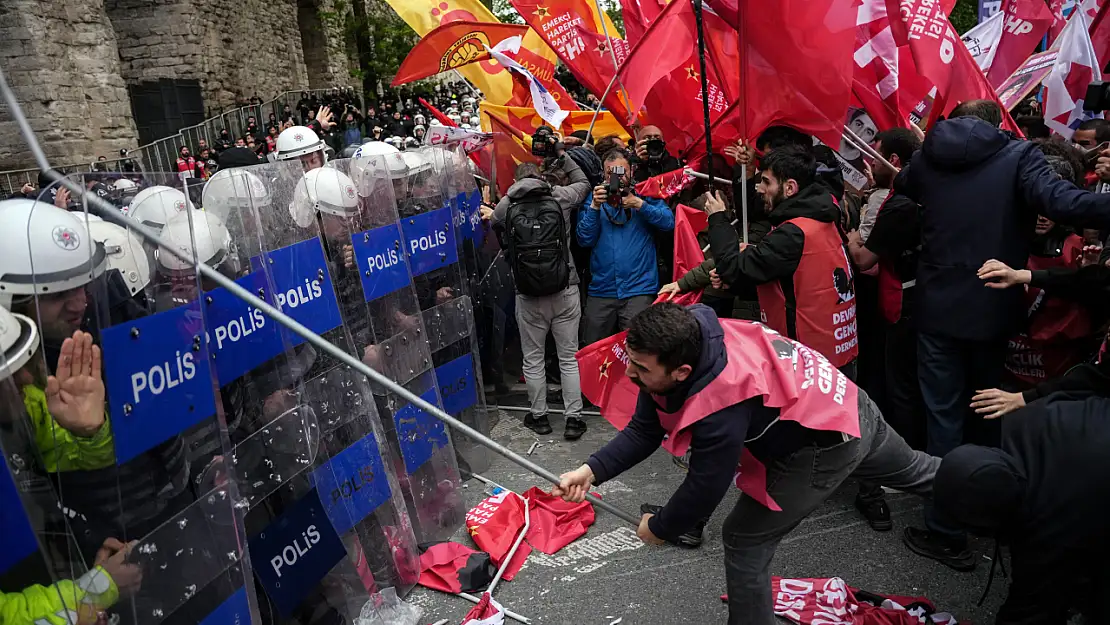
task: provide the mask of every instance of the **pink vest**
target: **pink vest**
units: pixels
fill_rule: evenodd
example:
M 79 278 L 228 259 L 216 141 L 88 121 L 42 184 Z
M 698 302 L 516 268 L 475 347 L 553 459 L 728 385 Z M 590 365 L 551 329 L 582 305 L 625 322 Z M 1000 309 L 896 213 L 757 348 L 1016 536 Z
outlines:
M 839 432 L 859 439 L 858 388 L 821 354 L 758 323 L 721 318 L 728 362 L 724 370 L 704 388 L 686 401 L 678 412 L 668 413 L 661 408 L 663 401 L 656 396 L 658 418 L 669 436 L 662 446 L 677 456 L 685 454 L 691 442 L 691 426 L 711 414 L 757 396 L 762 397 L 764 406 L 781 409 L 779 419 L 793 421 L 809 429 Z M 735 486 L 773 511 L 782 510 L 766 492 L 766 468 L 745 447 L 735 479 Z

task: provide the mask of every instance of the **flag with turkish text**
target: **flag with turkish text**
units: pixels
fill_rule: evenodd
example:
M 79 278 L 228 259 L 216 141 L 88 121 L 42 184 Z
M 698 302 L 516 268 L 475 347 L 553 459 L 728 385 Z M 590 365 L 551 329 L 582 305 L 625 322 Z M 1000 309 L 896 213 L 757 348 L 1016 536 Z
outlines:
M 634 190 L 637 196 L 659 199 L 668 199 L 692 185 L 695 179 L 686 168 L 681 168 L 652 177 L 636 185 Z
M 492 47 L 499 42 L 514 36 L 523 37 L 528 30 L 527 26 L 514 24 L 486 23 L 467 21 L 458 21 L 439 26 L 422 37 L 405 58 L 391 83 L 394 87 L 433 76 L 440 73 L 490 59 L 486 46 Z
M 502 566 L 524 526 L 524 501 L 519 495 L 507 490 L 501 491 L 485 499 L 467 513 L 465 521 L 466 528 L 472 539 L 479 548 L 488 553 L 495 565 Z M 521 543 L 502 576 L 505 581 L 511 580 L 524 564 L 532 549 L 527 543 Z
M 856 42 L 854 52 L 853 94 L 879 128 L 907 127 L 914 110 L 932 89 L 932 84 L 917 73 L 910 48 L 898 44 L 895 40 L 885 0 L 862 0 L 856 15 Z
M 1025 60 L 1036 48 L 1055 20 L 1052 12 L 1043 0 L 1006 0 L 1003 5 L 1004 24 L 1000 38 L 987 74 L 988 82 L 996 88 L 1006 80 Z

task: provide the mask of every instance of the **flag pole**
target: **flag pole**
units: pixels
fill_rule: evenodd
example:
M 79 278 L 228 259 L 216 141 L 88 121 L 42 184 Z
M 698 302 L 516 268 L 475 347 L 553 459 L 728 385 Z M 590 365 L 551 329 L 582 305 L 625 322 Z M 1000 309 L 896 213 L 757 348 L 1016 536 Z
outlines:
M 743 34 L 746 24 L 743 13 L 745 0 L 739 0 L 737 7 L 738 65 L 740 97 L 741 106 L 746 106 L 746 79 L 745 75 L 746 53 L 746 42 Z M 748 244 L 749 238 L 748 181 L 747 170 L 747 164 L 741 164 L 742 189 L 740 201 L 741 207 L 741 219 L 742 223 L 741 238 L 742 243 Z M 741 125 L 744 135 L 742 139 L 748 142 L 746 118 L 742 112 Z
M 748 201 L 748 189 L 747 164 L 741 164 L 741 178 L 742 182 L 741 193 L 741 220 L 742 224 L 741 237 L 742 243 L 749 244 L 749 224 Z
M 601 24 L 603 34 L 606 39 L 606 43 L 614 66 L 615 78 L 621 69 L 611 42 L 612 38 L 608 31 L 605 18 L 606 14 L 603 9 L 599 0 L 594 0 L 598 13 L 598 18 Z M 636 112 L 631 110 L 630 102 L 627 97 L 627 93 L 621 81 L 619 80 L 621 95 L 630 116 L 634 116 Z M 598 111 L 603 105 L 604 97 L 598 104 Z
M 713 156 L 711 140 L 711 127 L 710 108 L 708 92 L 708 80 L 705 57 L 706 53 L 704 34 L 702 10 L 702 0 L 693 0 L 698 41 L 701 91 L 703 106 L 703 111 L 705 130 L 705 139 L 707 159 L 706 164 L 706 172 L 709 177 L 708 182 L 710 194 L 713 190 Z
M 616 73 L 607 86 L 592 117 L 590 125 L 587 134 L 592 137 L 592 132 L 597 118 L 601 110 L 605 98 L 607 97 L 619 77 Z M 603 157 L 605 155 L 599 155 Z
M 85 202 L 94 214 L 113 224 L 135 232 L 148 242 L 159 247 L 189 266 L 195 267 L 198 274 L 225 289 L 240 300 L 251 305 L 313 346 L 365 376 L 372 382 L 380 385 L 418 408 L 499 455 L 555 485 L 560 484 L 560 476 L 502 445 L 486 435 L 452 416 L 317 334 L 270 303 L 261 299 L 230 278 L 206 264 L 195 262 L 191 255 L 168 243 L 148 227 L 124 215 L 113 205 L 52 168 L 6 78 L 4 71 L 0 67 L 0 93 L 37 164 L 51 182 L 59 183 Z M 587 493 L 586 498 L 594 505 L 638 527 L 642 517 L 626 512 L 592 493 Z

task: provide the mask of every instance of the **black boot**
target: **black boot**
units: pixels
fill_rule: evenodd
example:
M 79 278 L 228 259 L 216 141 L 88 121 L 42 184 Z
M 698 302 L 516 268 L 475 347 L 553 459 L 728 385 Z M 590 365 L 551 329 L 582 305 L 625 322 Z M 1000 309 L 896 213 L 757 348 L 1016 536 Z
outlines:
M 565 423 L 564 438 L 569 441 L 574 441 L 579 439 L 584 435 L 587 430 L 587 424 L 581 418 L 567 417 Z
M 910 527 L 905 529 L 904 542 L 911 550 L 919 555 L 936 560 L 958 571 L 964 572 L 973 570 L 977 563 L 973 553 L 967 548 L 966 540 L 957 540 L 922 529 Z
M 529 412 L 524 419 L 523 425 L 537 434 L 544 435 L 551 434 L 553 430 L 546 415 L 535 416 Z
M 854 504 L 868 522 L 871 528 L 876 531 L 889 531 L 893 529 L 890 511 L 885 500 L 884 494 L 881 487 L 874 491 L 865 493 L 863 488 L 856 497 Z
M 679 546 L 692 549 L 700 547 L 703 542 L 704 529 L 709 519 L 707 518 L 699 521 L 694 528 L 678 537 L 673 543 Z M 657 514 L 662 510 L 662 506 L 650 504 L 642 504 L 640 509 L 642 514 Z

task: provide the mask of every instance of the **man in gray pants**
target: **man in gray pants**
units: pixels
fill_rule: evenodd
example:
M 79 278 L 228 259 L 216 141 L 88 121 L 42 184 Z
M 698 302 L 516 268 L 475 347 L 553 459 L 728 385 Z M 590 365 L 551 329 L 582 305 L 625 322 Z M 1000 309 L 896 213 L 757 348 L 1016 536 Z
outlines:
M 582 402 L 578 367 L 575 357 L 577 351 L 581 310 L 578 275 L 566 242 L 570 241 L 573 209 L 581 204 L 590 192 L 590 181 L 572 158 L 562 156 L 545 164 L 546 172 L 534 163 L 523 163 L 516 168 L 514 183 L 497 205 L 490 218 L 492 226 L 501 233 L 512 218 L 510 211 L 526 202 L 532 204 L 554 201 L 562 211 L 563 231 L 561 246 L 562 258 L 552 262 L 567 263 L 558 269 L 570 271 L 566 287 L 552 294 L 536 296 L 522 294 L 522 277 L 517 275 L 516 313 L 523 356 L 523 371 L 529 395 L 530 411 L 523 422 L 525 426 L 542 435 L 551 433 L 552 429 L 547 416 L 545 345 L 548 331 L 553 335 L 559 361 L 561 389 L 566 418 L 564 437 L 568 440 L 578 440 L 588 428 L 581 418 Z M 503 239 L 513 234 L 505 232 Z

